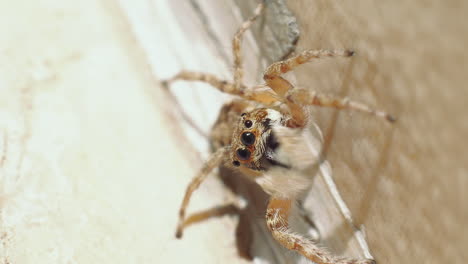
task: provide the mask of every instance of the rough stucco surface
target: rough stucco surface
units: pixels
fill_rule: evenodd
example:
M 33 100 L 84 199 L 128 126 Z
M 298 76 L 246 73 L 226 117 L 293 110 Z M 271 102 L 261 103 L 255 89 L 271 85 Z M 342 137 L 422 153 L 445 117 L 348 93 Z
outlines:
M 299 50 L 321 48 L 353 48 L 358 54 L 348 62 L 340 59 L 315 62 L 301 68 L 296 74 L 298 85 L 329 93 L 342 95 L 371 104 L 395 114 L 399 120 L 393 127 L 377 119 L 356 113 L 343 112 L 337 113 L 331 110 L 314 109 L 314 115 L 329 141 L 328 156 L 338 186 L 355 217 L 357 224 L 365 224 L 371 252 L 380 263 L 464 263 L 468 258 L 466 248 L 468 244 L 468 213 L 466 189 L 468 185 L 468 160 L 466 155 L 468 124 L 466 101 L 468 97 L 466 78 L 468 56 L 465 51 L 468 31 L 464 18 L 468 8 L 467 1 L 416 1 L 404 2 L 358 1 L 289 1 L 289 6 L 297 16 L 301 30 L 301 36 L 298 46 Z
M 186 185 L 206 155 L 207 141 L 197 140 L 198 135 L 181 133 L 173 124 L 179 122 L 161 90 L 157 78 L 167 77 L 181 69 L 204 70 L 227 77 L 230 70 L 221 56 L 212 54 L 217 48 L 202 31 L 202 22 L 188 12 L 188 1 L 72 1 L 0 1 L 0 79 L 0 262 L 12 263 L 246 263 L 237 257 L 234 244 L 235 219 L 227 217 L 206 222 L 190 229 L 182 241 L 174 239 L 177 210 Z M 297 17 L 301 32 L 298 50 L 313 48 L 354 48 L 358 55 L 351 59 L 326 60 L 304 66 L 295 73 L 296 85 L 353 98 L 390 111 L 400 118 L 394 127 L 362 114 L 319 109 L 313 109 L 314 118 L 325 133 L 333 175 L 358 224 L 364 224 L 372 253 L 380 263 L 461 263 L 468 258 L 464 249 L 468 246 L 468 211 L 464 189 L 468 184 L 468 162 L 465 154 L 468 120 L 465 116 L 468 91 L 464 82 L 468 59 L 464 50 L 468 31 L 463 19 L 468 7 L 464 1 L 389 3 L 367 1 L 288 1 Z M 190 93 L 181 86 L 174 89 L 188 109 L 197 123 L 207 130 L 216 117 L 220 94 L 197 93 L 205 87 L 190 86 Z M 242 16 L 220 5 L 200 1 L 216 21 L 227 21 L 212 28 L 222 38 L 224 51 L 229 55 L 229 40 Z M 218 181 L 210 179 L 202 187 L 191 204 L 191 212 L 226 202 L 229 198 Z M 250 36 L 245 44 L 256 59 L 259 53 Z M 350 239 L 338 228 L 332 235 L 336 241 Z M 258 71 L 247 72 L 248 80 L 258 79 Z M 343 250 L 339 243 L 330 243 L 333 251 Z M 252 61 L 251 69 L 263 68 Z

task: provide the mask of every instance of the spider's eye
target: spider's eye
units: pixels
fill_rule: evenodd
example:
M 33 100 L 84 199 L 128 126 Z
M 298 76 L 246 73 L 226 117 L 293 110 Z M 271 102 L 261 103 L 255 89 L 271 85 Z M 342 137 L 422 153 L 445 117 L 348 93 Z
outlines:
M 236 167 L 239 167 L 240 166 L 240 162 L 236 160 L 231 163 Z
M 250 157 L 251 153 L 250 151 L 246 149 L 240 149 L 242 148 L 238 149 L 237 148 L 236 154 L 237 152 L 237 157 L 241 160 L 248 160 Z
M 246 113 L 242 113 L 241 116 L 242 117 L 246 115 Z
M 254 144 L 255 140 L 255 135 L 253 133 L 249 132 L 244 132 L 241 136 L 241 141 L 244 145 L 248 146 Z
M 250 128 L 252 125 L 253 124 L 251 120 L 246 120 L 244 123 L 245 127 Z

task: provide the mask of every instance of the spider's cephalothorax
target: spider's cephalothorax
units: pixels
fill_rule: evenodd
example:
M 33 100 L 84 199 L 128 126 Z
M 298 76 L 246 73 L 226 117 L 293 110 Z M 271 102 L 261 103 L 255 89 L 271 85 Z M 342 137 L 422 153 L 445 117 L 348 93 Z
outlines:
M 274 158 L 274 154 L 279 144 L 273 131 L 273 127 L 284 125 L 284 120 L 282 114 L 275 110 L 264 108 L 260 108 L 247 113 L 243 113 L 238 124 L 233 133 L 231 145 L 231 154 L 232 164 L 237 167 L 241 165 L 254 170 L 265 171 L 270 165 L 278 165 L 278 162 Z
M 232 207 L 222 207 L 185 219 L 185 210 L 193 193 L 213 169 L 227 163 L 241 173 L 250 177 L 271 197 L 265 214 L 267 225 L 273 237 L 283 246 L 299 253 L 318 264 L 370 264 L 376 262 L 371 259 L 353 259 L 337 257 L 322 248 L 318 247 L 314 241 L 289 229 L 288 219 L 293 201 L 311 184 L 311 177 L 306 172 L 314 163 L 308 143 L 308 132 L 309 116 L 306 108 L 312 105 L 340 109 L 352 109 L 385 118 L 387 121 L 394 122 L 395 118 L 385 112 L 373 109 L 363 104 L 343 98 L 337 98 L 309 90 L 296 88 L 282 76 L 302 64 L 324 57 L 351 57 L 355 53 L 350 50 L 308 50 L 286 60 L 274 63 L 267 68 L 264 74 L 265 84 L 249 87 L 243 83 L 242 57 L 240 51 L 242 36 L 264 9 L 264 4 L 260 3 L 257 8 L 254 16 L 242 24 L 233 39 L 234 71 L 233 81 L 222 80 L 211 74 L 187 71 L 183 71 L 165 82 L 166 86 L 177 80 L 206 82 L 220 91 L 239 97 L 238 99 L 224 105 L 211 134 L 211 141 L 214 152 L 187 188 L 179 213 L 179 223 L 177 227 L 176 237 L 180 238 L 185 227 L 196 221 L 232 211 Z

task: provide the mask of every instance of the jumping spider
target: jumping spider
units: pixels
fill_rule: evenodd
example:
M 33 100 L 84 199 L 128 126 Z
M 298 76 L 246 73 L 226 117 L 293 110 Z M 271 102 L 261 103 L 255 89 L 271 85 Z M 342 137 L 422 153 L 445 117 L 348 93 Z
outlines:
M 166 88 L 173 82 L 181 80 L 205 82 L 221 91 L 240 98 L 225 105 L 222 109 L 220 115 L 211 135 L 215 151 L 187 188 L 179 213 L 179 221 L 175 237 L 181 238 L 184 227 L 194 220 L 185 218 L 185 211 L 192 194 L 213 170 L 223 164 L 239 171 L 260 185 L 263 190 L 271 196 L 266 213 L 266 224 L 273 237 L 285 248 L 296 251 L 316 263 L 327 264 L 376 263 L 371 259 L 351 259 L 334 256 L 311 240 L 290 230 L 288 220 L 292 204 L 300 194 L 309 188 L 312 180 L 304 171 L 314 165 L 307 157 L 306 135 L 309 122 L 307 107 L 313 105 L 362 111 L 384 118 L 391 122 L 396 121 L 392 116 L 382 111 L 375 110 L 363 104 L 346 99 L 335 98 L 312 91 L 296 88 L 288 81 L 280 76 L 303 64 L 324 57 L 350 57 L 355 53 L 350 50 L 307 50 L 291 58 L 274 63 L 268 67 L 264 73 L 265 84 L 249 87 L 243 84 L 241 49 L 242 36 L 264 9 L 264 3 L 260 3 L 251 18 L 244 22 L 233 38 L 234 77 L 232 82 L 218 79 L 215 75 L 204 73 L 183 71 L 165 82 Z M 215 215 L 221 212 L 210 212 Z

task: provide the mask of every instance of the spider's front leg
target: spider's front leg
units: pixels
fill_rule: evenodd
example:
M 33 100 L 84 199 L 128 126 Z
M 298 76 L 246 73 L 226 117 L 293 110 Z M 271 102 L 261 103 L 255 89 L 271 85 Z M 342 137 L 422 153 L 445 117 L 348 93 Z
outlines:
M 325 107 L 330 107 L 338 109 L 347 109 L 359 111 L 371 114 L 385 119 L 390 122 L 395 122 L 397 118 L 383 111 L 374 109 L 364 104 L 359 102 L 353 101 L 347 98 L 338 98 L 331 96 L 319 93 L 315 91 L 311 91 L 304 89 L 293 89 L 286 94 L 286 100 L 290 103 L 302 105 L 315 105 Z
M 204 165 L 200 172 L 192 180 L 186 190 L 181 207 L 179 211 L 179 220 L 176 233 L 176 237 L 178 238 L 182 237 L 184 227 L 193 222 L 197 222 L 195 218 L 187 223 L 185 219 L 185 211 L 187 207 L 190 200 L 192 194 L 200 185 L 207 177 L 214 168 L 219 167 L 228 151 L 229 151 L 229 147 L 225 147 L 217 150 Z M 205 216 L 201 215 L 201 216 L 197 218 L 207 218 L 207 215 L 211 215 L 208 212 Z
M 271 64 L 264 73 L 264 79 L 269 87 L 270 86 L 279 96 L 285 96 L 286 93 L 293 88 L 293 87 L 289 82 L 280 76 L 285 73 L 286 73 L 303 64 L 309 62 L 314 59 L 318 59 L 326 57 L 349 57 L 354 55 L 354 52 L 350 50 L 307 50 L 289 59 Z
M 292 200 L 288 199 L 272 197 L 268 205 L 266 216 L 267 225 L 273 236 L 278 242 L 288 249 L 296 251 L 308 259 L 313 261 L 318 264 L 375 264 L 375 261 L 371 259 L 354 259 L 335 257 L 326 250 L 318 246 L 311 240 L 291 231 L 289 227 L 288 220 L 292 204 Z
M 253 23 L 261 14 L 265 10 L 265 6 L 264 2 L 260 2 L 254 12 L 254 15 L 243 23 L 234 36 L 232 44 L 234 59 L 234 84 L 237 89 L 241 88 L 243 81 L 242 56 L 242 52 L 241 47 L 243 35 L 245 31 L 249 29 Z
M 258 102 L 266 105 L 270 105 L 278 101 L 278 97 L 270 89 L 263 85 L 251 87 L 246 87 L 243 83 L 242 53 L 241 46 L 244 33 L 250 28 L 253 23 L 261 14 L 265 8 L 265 4 L 263 0 L 257 7 L 254 12 L 254 15 L 245 21 L 243 23 L 234 36 L 232 43 L 233 54 L 234 58 L 234 75 L 233 82 L 222 80 L 212 74 L 199 72 L 187 71 L 182 71 L 170 79 L 163 81 L 164 87 L 168 88 L 171 83 L 181 80 L 186 81 L 197 81 L 207 83 L 222 92 L 238 96 L 244 99 Z
M 269 87 L 270 87 L 280 96 L 286 98 L 285 102 L 291 110 L 291 114 L 295 124 L 299 126 L 305 125 L 306 118 L 301 106 L 314 105 L 326 107 L 331 107 L 339 109 L 350 109 L 369 113 L 384 118 L 388 121 L 393 122 L 397 119 L 383 111 L 373 109 L 367 105 L 344 98 L 336 98 L 313 91 L 302 89 L 296 89 L 285 79 L 280 76 L 290 71 L 299 66 L 312 60 L 327 57 L 349 57 L 354 55 L 354 51 L 348 50 L 307 50 L 292 58 L 272 64 L 267 69 L 264 74 L 264 79 Z
M 302 64 L 303 64 L 317 58 L 341 56 L 347 57 L 352 56 L 354 52 L 347 50 L 339 50 L 335 51 L 323 50 L 307 50 L 287 60 L 277 62 L 270 65 L 264 73 L 264 79 L 267 85 L 274 90 L 279 97 L 284 98 L 288 92 L 294 89 L 292 84 L 281 76 L 281 75 L 290 71 Z M 307 114 L 301 105 L 291 100 L 284 100 L 290 111 L 292 117 L 288 122 L 288 127 L 302 127 L 306 126 L 307 120 Z
M 181 71 L 170 79 L 163 81 L 164 87 L 168 88 L 170 84 L 171 84 L 177 81 L 196 81 L 206 83 L 210 85 L 220 91 L 226 93 L 234 95 L 241 95 L 241 90 L 245 89 L 245 87 L 241 85 L 240 89 L 236 89 L 233 83 L 220 79 L 212 74 L 199 72 L 189 71 Z
M 263 85 L 260 85 L 252 87 L 247 87 L 241 84 L 240 88 L 236 87 L 233 83 L 220 79 L 212 74 L 199 72 L 187 71 L 181 71 L 176 75 L 169 79 L 163 81 L 164 86 L 167 90 L 171 84 L 177 81 L 194 81 L 206 83 L 210 85 L 215 88 L 221 92 L 237 96 L 247 100 L 254 101 L 267 105 L 270 105 L 275 102 L 278 101 L 278 97 L 267 87 Z

